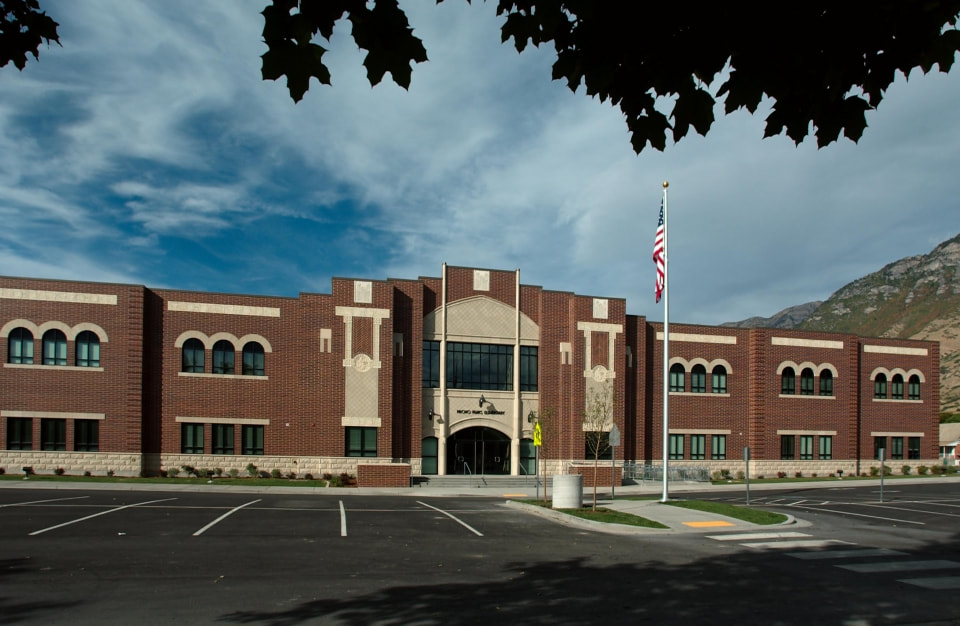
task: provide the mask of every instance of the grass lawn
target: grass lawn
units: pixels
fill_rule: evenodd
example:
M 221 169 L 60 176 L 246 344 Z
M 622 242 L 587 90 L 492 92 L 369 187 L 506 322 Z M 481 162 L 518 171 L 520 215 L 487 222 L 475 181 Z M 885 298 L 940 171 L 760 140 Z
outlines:
M 711 501 L 695 500 L 678 500 L 665 503 L 667 505 L 723 515 L 729 517 L 761 525 L 779 524 L 787 520 L 787 516 L 782 514 L 758 509 Z

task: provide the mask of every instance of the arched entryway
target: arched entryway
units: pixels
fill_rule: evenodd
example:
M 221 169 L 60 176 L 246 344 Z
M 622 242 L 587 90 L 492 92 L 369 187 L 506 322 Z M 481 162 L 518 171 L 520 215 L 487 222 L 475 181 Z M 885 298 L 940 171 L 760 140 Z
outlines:
M 450 436 L 447 441 L 447 474 L 504 475 L 510 475 L 510 438 L 496 430 L 484 427 L 475 427 L 460 431 Z

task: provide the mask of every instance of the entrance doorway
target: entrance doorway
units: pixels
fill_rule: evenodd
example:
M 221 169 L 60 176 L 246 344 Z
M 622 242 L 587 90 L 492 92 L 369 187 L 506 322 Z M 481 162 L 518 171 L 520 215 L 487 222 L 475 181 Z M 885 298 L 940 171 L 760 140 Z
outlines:
M 447 474 L 510 475 L 510 438 L 494 429 L 483 427 L 474 427 L 455 433 L 448 438 L 447 449 Z

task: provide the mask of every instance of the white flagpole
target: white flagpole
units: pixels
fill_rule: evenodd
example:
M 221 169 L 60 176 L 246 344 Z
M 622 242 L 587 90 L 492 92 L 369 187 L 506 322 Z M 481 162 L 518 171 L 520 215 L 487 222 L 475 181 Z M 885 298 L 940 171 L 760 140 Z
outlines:
M 662 494 L 661 503 L 669 501 L 668 488 L 669 428 L 669 282 L 668 259 L 668 196 L 667 190 L 669 185 L 668 181 L 663 181 L 663 200 L 664 222 L 663 251 L 664 277 L 663 296 L 664 306 L 663 343 L 663 463 Z

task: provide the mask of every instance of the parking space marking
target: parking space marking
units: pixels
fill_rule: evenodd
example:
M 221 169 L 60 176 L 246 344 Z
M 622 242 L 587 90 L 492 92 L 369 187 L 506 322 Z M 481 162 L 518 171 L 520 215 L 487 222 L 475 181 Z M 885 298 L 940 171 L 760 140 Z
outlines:
M 960 517 L 960 515 L 953 513 L 949 513 L 932 510 L 922 510 L 908 508 L 904 506 L 896 506 L 875 504 L 865 503 L 861 503 L 862 506 L 904 511 L 924 513 L 925 514 L 950 517 Z M 903 502 L 899 504 L 920 504 L 922 503 Z
M 76 497 L 70 497 L 41 500 L 16 503 L 4 504 L 0 505 L 0 508 L 13 507 L 48 503 L 69 500 L 74 500 L 87 498 L 90 496 L 78 496 Z
M 720 541 L 739 541 L 759 539 L 770 539 L 793 538 L 810 537 L 810 534 L 792 531 L 778 531 L 776 532 L 737 533 L 735 534 L 711 535 L 707 535 L 708 538 Z
M 167 498 L 117 507 L 77 519 L 39 530 L 29 533 L 28 536 L 35 536 L 53 530 L 77 523 L 97 517 L 125 509 L 135 507 L 162 502 L 176 500 L 176 498 Z
M 908 579 L 899 579 L 899 581 L 904 583 L 935 590 L 956 589 L 960 589 L 960 577 L 954 576 L 936 577 Z
M 345 510 L 342 499 L 341 501 L 340 499 L 339 504 L 341 523 L 341 537 L 347 537 L 347 530 Z
M 248 506 L 261 501 L 261 499 L 257 499 L 233 508 L 194 533 L 193 536 L 199 536 L 207 530 L 234 513 Z
M 460 524 L 478 536 L 482 537 L 484 535 L 472 527 L 468 524 L 459 519 L 451 514 L 443 510 L 425 503 L 421 501 L 416 502 L 421 505 L 439 512 Z
M 800 506 L 801 509 L 808 509 L 814 511 L 821 511 L 835 513 L 842 515 L 854 516 L 900 523 L 906 523 L 918 525 L 925 525 L 925 522 L 922 522 L 911 520 L 892 518 L 856 513 L 846 511 L 810 506 Z M 861 507 L 862 503 L 851 503 L 853 505 Z

